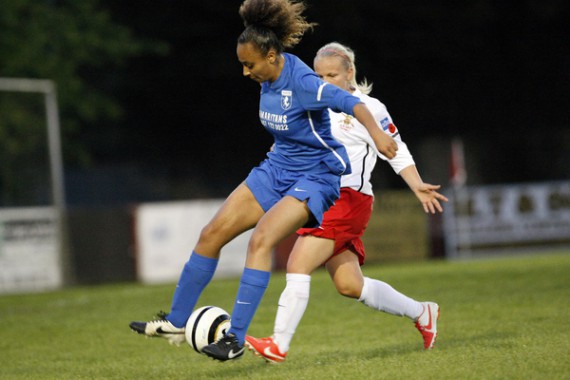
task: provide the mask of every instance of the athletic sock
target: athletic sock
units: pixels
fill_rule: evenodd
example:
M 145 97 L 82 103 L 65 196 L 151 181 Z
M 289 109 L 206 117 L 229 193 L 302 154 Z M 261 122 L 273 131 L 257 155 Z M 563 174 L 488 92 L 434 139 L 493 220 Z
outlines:
M 421 303 L 410 298 L 397 291 L 387 283 L 377 280 L 364 277 L 364 284 L 359 301 L 372 308 L 391 314 L 399 316 L 405 316 L 413 320 L 417 319 L 424 309 Z
M 184 327 L 195 306 L 200 295 L 212 278 L 216 269 L 218 263 L 218 259 L 202 256 L 193 251 L 182 272 L 173 296 L 170 314 L 165 318 L 177 327 Z
M 308 304 L 310 291 L 310 275 L 300 274 L 286 274 L 286 286 L 281 295 L 279 300 L 274 329 L 274 333 L 273 337 L 281 353 L 286 353 L 289 349 L 290 343 L 293 337 L 297 327 L 305 311 Z
M 228 332 L 235 334 L 240 344 L 243 345 L 245 341 L 245 335 L 268 285 L 271 272 L 245 268 L 242 275 L 234 306 L 231 317 L 231 326 Z

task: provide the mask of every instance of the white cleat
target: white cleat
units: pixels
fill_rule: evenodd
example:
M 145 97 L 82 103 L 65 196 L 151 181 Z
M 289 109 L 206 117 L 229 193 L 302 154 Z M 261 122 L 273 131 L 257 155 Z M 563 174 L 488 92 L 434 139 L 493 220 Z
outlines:
M 185 327 L 180 328 L 176 327 L 169 321 L 165 319 L 166 314 L 162 313 L 159 313 L 158 318 L 149 322 L 139 322 L 135 321 L 130 323 L 130 328 L 137 333 L 146 335 L 148 337 L 161 337 L 167 339 L 170 343 L 178 346 L 182 343 L 186 341 L 185 334 Z
M 422 335 L 424 342 L 424 347 L 426 350 L 430 349 L 434 346 L 437 336 L 437 321 L 439 318 L 440 310 L 439 305 L 433 302 L 421 302 L 424 308 L 422 313 L 415 322 L 415 326 Z

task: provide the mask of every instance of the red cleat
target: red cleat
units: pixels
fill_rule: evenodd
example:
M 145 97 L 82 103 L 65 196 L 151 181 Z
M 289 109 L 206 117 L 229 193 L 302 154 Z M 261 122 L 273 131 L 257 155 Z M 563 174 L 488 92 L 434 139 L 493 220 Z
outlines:
M 272 337 L 262 338 L 257 338 L 247 335 L 246 336 L 245 341 L 245 345 L 257 356 L 262 358 L 269 362 L 274 363 L 281 363 L 285 361 L 287 353 L 281 353 L 277 345 Z
M 424 342 L 424 346 L 425 350 L 430 349 L 434 346 L 437 335 L 437 320 L 439 319 L 440 309 L 438 304 L 431 302 L 423 302 L 424 309 L 422 313 L 418 318 L 415 324 L 415 326 L 422 335 Z

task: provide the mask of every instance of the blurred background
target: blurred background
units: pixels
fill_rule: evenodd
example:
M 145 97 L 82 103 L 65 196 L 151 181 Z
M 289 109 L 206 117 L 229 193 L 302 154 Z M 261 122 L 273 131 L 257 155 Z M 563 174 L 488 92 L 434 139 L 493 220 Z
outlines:
M 244 77 L 235 55 L 236 39 L 244 28 L 237 12 L 241 1 L 134 0 L 4 0 L 0 12 L 0 77 L 48 79 L 55 82 L 60 120 L 65 206 L 69 220 L 69 256 L 75 281 L 87 283 L 136 279 L 133 210 L 143 203 L 225 198 L 262 159 L 272 141 L 258 121 L 258 84 Z M 462 187 L 570 181 L 570 22 L 570 2 L 562 0 L 376 1 L 312 0 L 308 2 L 307 18 L 319 24 L 292 52 L 311 65 L 315 51 L 324 44 L 335 40 L 355 49 L 359 76 L 374 84 L 372 95 L 385 103 L 410 150 L 425 181 L 449 187 L 452 141 L 461 142 L 466 179 Z M 0 91 L 0 208 L 41 207 L 53 205 L 43 98 L 37 94 Z M 379 164 L 373 176 L 374 189 L 379 195 L 405 189 L 405 183 L 386 165 Z M 424 247 L 427 256 L 442 256 L 440 236 Z M 567 216 L 569 200 L 564 189 L 561 200 Z M 434 220 L 425 228 L 439 230 L 440 222 Z

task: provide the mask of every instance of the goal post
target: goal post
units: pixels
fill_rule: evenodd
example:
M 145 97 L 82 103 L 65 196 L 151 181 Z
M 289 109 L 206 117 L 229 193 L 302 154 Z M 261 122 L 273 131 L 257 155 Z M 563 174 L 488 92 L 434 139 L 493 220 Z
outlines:
M 17 92 L 38 93 L 44 97 L 47 128 L 47 139 L 50 175 L 51 194 L 55 218 L 55 240 L 60 277 L 59 282 L 63 284 L 69 284 L 74 282 L 71 260 L 68 243 L 66 216 L 66 207 L 60 125 L 56 86 L 53 80 L 22 78 L 8 78 L 0 77 L 0 91 L 7 92 Z M 24 292 L 26 285 L 22 284 Z M 12 214 L 16 210 L 12 209 Z

